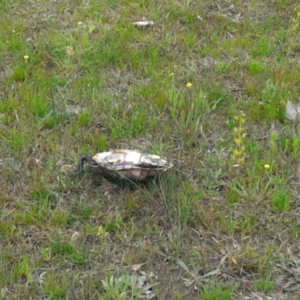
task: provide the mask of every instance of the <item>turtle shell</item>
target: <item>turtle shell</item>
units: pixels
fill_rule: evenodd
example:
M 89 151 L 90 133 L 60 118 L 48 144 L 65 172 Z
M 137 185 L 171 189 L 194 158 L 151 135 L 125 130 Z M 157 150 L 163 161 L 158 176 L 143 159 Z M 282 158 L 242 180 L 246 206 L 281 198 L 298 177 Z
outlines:
M 113 151 L 98 153 L 92 157 L 83 157 L 81 160 L 81 168 L 82 170 L 84 161 L 87 161 L 90 166 L 96 168 L 99 173 L 106 177 L 110 179 L 119 179 L 126 178 L 135 181 L 144 181 L 150 178 L 155 176 L 160 173 L 164 172 L 174 167 L 174 163 L 167 160 L 157 155 L 148 154 L 130 150 L 113 150 Z

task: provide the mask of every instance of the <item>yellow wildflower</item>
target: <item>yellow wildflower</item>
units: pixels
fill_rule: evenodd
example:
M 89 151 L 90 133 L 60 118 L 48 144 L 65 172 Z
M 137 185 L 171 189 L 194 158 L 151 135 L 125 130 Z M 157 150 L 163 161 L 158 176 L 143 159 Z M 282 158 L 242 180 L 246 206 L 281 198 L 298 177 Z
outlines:
M 265 170 L 268 170 L 272 167 L 268 164 L 265 164 L 264 167 Z
M 237 159 L 237 163 L 239 164 L 243 164 L 245 161 L 245 157 L 241 157 Z
M 99 226 L 97 229 L 97 234 L 98 238 L 102 241 L 104 241 L 108 234 L 102 226 Z
M 235 157 L 239 157 L 242 153 L 242 152 L 238 150 L 234 150 L 233 153 L 234 158 Z
M 80 20 L 78 23 L 78 26 L 82 25 L 82 22 Z
M 241 138 L 237 138 L 235 139 L 234 140 L 235 144 L 238 146 L 240 146 L 242 142 Z
M 30 56 L 26 55 L 23 57 L 26 62 L 29 58 L 29 57 Z
M 186 85 L 187 88 L 191 88 L 192 87 L 192 83 L 188 82 Z

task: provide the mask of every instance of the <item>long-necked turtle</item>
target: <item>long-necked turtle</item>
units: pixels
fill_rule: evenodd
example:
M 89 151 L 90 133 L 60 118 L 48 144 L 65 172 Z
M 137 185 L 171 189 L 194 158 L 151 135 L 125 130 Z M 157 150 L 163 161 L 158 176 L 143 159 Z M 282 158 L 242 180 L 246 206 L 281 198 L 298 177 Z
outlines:
M 82 156 L 78 165 L 78 171 L 82 172 L 85 161 L 90 166 L 97 169 L 103 177 L 110 179 L 128 179 L 137 182 L 144 181 L 168 170 L 174 167 L 175 163 L 174 161 L 170 161 L 157 155 L 142 153 L 137 151 L 122 149 L 124 150 L 114 150 L 107 152 L 98 153 L 92 157 L 90 156 Z

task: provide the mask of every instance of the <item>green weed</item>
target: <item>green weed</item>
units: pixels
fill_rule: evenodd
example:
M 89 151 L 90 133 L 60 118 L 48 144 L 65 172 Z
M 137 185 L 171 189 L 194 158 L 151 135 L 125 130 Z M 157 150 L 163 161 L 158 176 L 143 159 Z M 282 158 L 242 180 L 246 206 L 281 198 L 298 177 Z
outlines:
M 140 289 L 137 284 L 133 281 L 132 277 L 128 275 L 124 275 L 118 278 L 116 278 L 112 275 L 111 277 L 105 277 L 105 279 L 101 281 L 105 292 L 103 296 L 103 299 L 109 300 L 118 299 L 122 299 L 128 297 L 131 299 L 137 299 L 139 295 Z
M 44 284 L 44 292 L 51 297 L 51 299 L 57 300 L 60 299 L 66 299 L 69 298 L 65 296 L 67 296 L 68 284 L 67 279 L 65 274 L 58 274 L 50 271 L 46 273 Z
M 22 257 L 17 263 L 13 272 L 19 282 L 20 281 L 23 279 L 24 279 L 28 282 L 32 282 L 32 276 L 31 271 L 32 267 L 31 265 L 28 257 Z
M 77 264 L 84 264 L 85 262 L 85 258 L 82 252 L 78 251 L 74 246 L 67 242 L 62 241 L 58 240 L 58 241 L 53 240 L 50 247 L 49 248 L 49 252 L 54 256 L 60 256 L 64 257 L 72 262 L 72 263 Z
M 289 194 L 289 191 L 283 188 L 277 187 L 276 187 L 274 191 L 272 193 L 272 210 L 279 212 L 289 211 L 290 210 L 290 206 L 292 202 L 292 200 Z
M 273 290 L 273 289 L 275 285 L 275 284 L 270 278 L 266 277 L 267 278 L 262 278 L 261 281 L 256 284 L 256 289 L 259 291 L 263 291 L 267 293 Z
M 220 284 L 215 284 L 213 285 L 207 285 L 205 286 L 203 291 L 201 294 L 201 298 L 205 300 L 228 300 L 232 299 L 232 296 L 235 289 L 234 287 L 229 287 L 223 286 Z

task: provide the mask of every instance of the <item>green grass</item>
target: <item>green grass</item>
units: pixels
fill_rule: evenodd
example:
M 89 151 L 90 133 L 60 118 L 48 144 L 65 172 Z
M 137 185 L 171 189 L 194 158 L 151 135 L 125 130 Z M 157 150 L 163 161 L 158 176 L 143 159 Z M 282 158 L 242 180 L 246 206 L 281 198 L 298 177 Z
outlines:
M 139 299 L 150 291 L 159 299 L 240 299 L 256 297 L 278 299 L 299 299 L 300 290 L 284 294 L 283 287 L 299 276 L 297 268 L 299 230 L 298 210 L 300 125 L 284 119 L 286 101 L 297 102 L 299 91 L 299 48 L 300 8 L 296 0 L 213 2 L 209 1 L 96 1 L 1 1 L 0 54 L 0 187 L 0 299 Z M 65 174 L 63 166 L 76 164 L 81 156 L 114 148 L 129 148 L 162 155 L 179 161 L 179 169 L 144 186 L 118 186 L 100 178 L 88 171 L 78 177 Z M 144 29 L 135 28 L 131 23 L 145 19 L 154 21 L 154 26 Z M 145 276 L 147 282 L 143 287 L 136 281 L 137 276 Z M 136 270 L 136 264 L 143 264 L 140 270 Z

